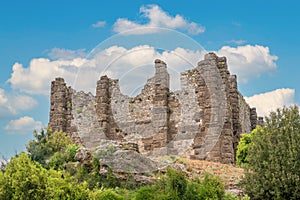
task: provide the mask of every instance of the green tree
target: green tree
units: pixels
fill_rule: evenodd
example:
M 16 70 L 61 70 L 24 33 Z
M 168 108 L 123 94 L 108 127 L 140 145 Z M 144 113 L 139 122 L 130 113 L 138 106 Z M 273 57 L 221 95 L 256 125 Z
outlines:
M 21 153 L 21 154 L 13 158 L 7 166 L 5 172 L 2 174 L 0 186 L 0 199 L 42 199 L 42 197 L 46 195 L 45 186 L 47 176 L 46 175 L 46 170 L 42 168 L 42 166 L 32 162 L 25 153 Z
M 0 172 L 0 199 L 7 200 L 29 200 L 33 199 L 37 200 L 50 199 L 87 199 L 89 192 L 85 183 L 81 184 L 76 183 L 72 178 L 65 173 L 61 171 L 52 170 L 47 170 L 38 163 L 31 160 L 25 153 L 21 153 L 12 159 L 6 167 L 5 172 Z
M 248 158 L 248 150 L 249 146 L 252 141 L 253 134 L 254 135 L 258 133 L 256 132 L 263 132 L 263 130 L 261 126 L 257 126 L 251 133 L 241 134 L 242 137 L 241 138 L 238 144 L 236 158 L 236 165 L 240 167 L 247 167 L 248 163 L 249 163 Z
M 247 159 L 249 163 L 247 169 L 243 182 L 245 191 L 252 199 L 300 199 L 300 150 L 299 146 L 300 142 L 300 118 L 298 106 L 294 106 L 289 108 L 278 109 L 277 112 L 273 112 L 266 118 L 263 128 L 257 130 L 257 134 L 253 135 L 252 141 L 249 146 Z
M 71 137 L 67 136 L 64 132 L 60 131 L 57 131 L 53 132 L 49 129 L 48 130 L 47 128 L 46 133 L 44 129 L 40 132 L 42 133 L 34 132 L 34 135 L 35 139 L 30 141 L 26 148 L 29 154 L 29 155 L 33 160 L 38 162 L 44 166 L 48 165 L 46 164 L 47 160 L 57 152 L 61 152 L 65 151 L 68 146 L 73 144 L 72 141 Z M 58 157 L 63 155 L 56 155 Z

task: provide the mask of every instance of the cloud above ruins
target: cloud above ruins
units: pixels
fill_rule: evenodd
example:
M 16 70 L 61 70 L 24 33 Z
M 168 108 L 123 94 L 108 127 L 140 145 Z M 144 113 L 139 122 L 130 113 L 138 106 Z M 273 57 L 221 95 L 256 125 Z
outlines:
M 105 74 L 112 78 L 120 79 L 122 91 L 127 94 L 131 94 L 134 90 L 138 90 L 137 86 L 141 86 L 154 74 L 153 61 L 158 58 L 164 60 L 168 65 L 168 69 L 171 76 L 171 89 L 176 90 L 180 88 L 180 73 L 197 65 L 197 62 L 203 58 L 205 51 L 197 51 L 180 48 L 172 50 L 157 51 L 154 47 L 147 45 L 142 45 L 131 48 L 127 48 L 120 46 L 111 46 L 98 52 L 91 58 L 85 58 L 82 56 L 88 54 L 82 50 L 74 51 L 75 50 L 60 49 L 56 48 L 50 51 L 49 56 L 52 59 L 44 58 L 33 58 L 27 67 L 19 63 L 15 63 L 12 68 L 13 72 L 9 80 L 13 88 L 29 94 L 40 94 L 49 95 L 50 83 L 55 77 L 64 77 L 67 83 L 80 90 L 94 92 L 94 85 L 101 75 Z M 269 48 L 257 45 L 253 46 L 249 45 L 234 47 L 225 46 L 215 52 L 220 56 L 226 56 L 230 71 L 238 76 L 238 81 L 245 83 L 265 73 L 273 73 L 276 69 L 276 61 L 278 57 L 270 54 Z
M 272 111 L 276 111 L 277 108 L 280 108 L 284 106 L 289 106 L 295 104 L 295 90 L 293 89 L 287 88 L 283 88 L 281 89 L 277 89 L 273 91 L 267 92 L 265 93 L 257 94 L 251 97 L 245 97 L 246 102 L 252 107 L 256 107 L 257 112 L 259 116 L 266 116 Z
M 127 48 L 119 46 L 112 46 L 98 52 L 91 58 L 82 58 L 86 54 L 83 50 L 73 51 L 75 50 L 60 49 L 56 48 L 50 51 L 49 56 L 52 59 L 44 58 L 33 58 L 27 67 L 19 63 L 15 63 L 12 67 L 13 71 L 9 81 L 13 88 L 29 94 L 40 94 L 49 95 L 50 83 L 55 77 L 64 77 L 67 83 L 80 90 L 94 92 L 94 86 L 100 76 L 105 74 L 112 78 L 120 79 L 122 91 L 127 94 L 131 94 L 134 90 L 138 90 L 137 86 L 143 86 L 147 79 L 153 75 L 153 61 L 158 58 L 164 60 L 168 65 L 168 69 L 171 76 L 171 89 L 175 90 L 180 88 L 180 73 L 197 65 L 197 62 L 203 58 L 205 51 L 195 51 L 182 48 L 178 48 L 171 50 L 157 51 L 154 47 L 147 45 L 142 45 L 131 48 Z M 256 45 L 255 46 L 247 45 L 245 46 L 231 47 L 225 46 L 215 52 L 220 56 L 226 56 L 230 71 L 238 76 L 238 81 L 245 83 L 254 78 L 256 78 L 265 73 L 273 73 L 276 69 L 276 64 L 277 56 L 271 55 L 268 47 Z
M 205 32 L 205 27 L 198 24 L 194 22 L 190 22 L 186 20 L 183 16 L 178 14 L 174 16 L 172 16 L 157 5 L 148 5 L 140 7 L 140 15 L 141 21 L 148 21 L 145 23 L 141 23 L 124 18 L 118 18 L 113 26 L 113 32 L 120 33 L 126 35 L 135 35 L 155 33 L 161 32 L 163 29 L 160 28 L 175 29 L 185 31 L 190 34 L 195 35 Z
M 71 60 L 77 58 L 83 58 L 87 56 L 86 50 L 84 49 L 73 50 L 61 48 L 52 48 L 48 53 L 49 58 L 52 60 L 57 60 L 61 59 L 66 60 Z
M 227 46 L 223 46 L 220 50 L 216 51 L 219 56 L 226 56 L 227 58 L 229 68 L 231 72 L 238 75 L 238 81 L 241 81 L 242 83 L 246 83 L 252 78 L 256 78 L 261 76 L 262 74 L 275 72 L 277 67 L 276 62 L 279 58 L 275 55 L 271 55 L 269 48 L 264 46 L 256 45 L 246 45 L 244 46 L 233 47 Z
M 105 74 L 112 78 L 120 79 L 122 90 L 127 94 L 132 92 L 138 85 L 142 85 L 154 74 L 153 61 L 158 58 L 167 62 L 169 71 L 172 78 L 172 87 L 177 90 L 179 87 L 180 72 L 197 65 L 197 62 L 202 59 L 205 52 L 201 51 L 193 51 L 181 48 L 177 48 L 173 50 L 160 52 L 156 51 L 154 47 L 145 45 L 138 46 L 128 49 L 118 46 L 113 46 L 100 51 L 92 58 L 88 59 L 80 57 L 75 57 L 71 59 L 67 50 L 55 50 L 56 53 L 61 52 L 63 54 L 55 56 L 60 58 L 57 60 L 52 60 L 45 58 L 40 58 L 32 59 L 28 67 L 26 67 L 19 63 L 13 65 L 13 72 L 8 82 L 12 84 L 12 88 L 31 94 L 40 94 L 49 95 L 50 83 L 55 77 L 64 77 L 67 83 L 75 87 L 76 89 L 94 92 L 94 86 L 100 76 Z M 62 56 L 66 56 L 65 60 Z

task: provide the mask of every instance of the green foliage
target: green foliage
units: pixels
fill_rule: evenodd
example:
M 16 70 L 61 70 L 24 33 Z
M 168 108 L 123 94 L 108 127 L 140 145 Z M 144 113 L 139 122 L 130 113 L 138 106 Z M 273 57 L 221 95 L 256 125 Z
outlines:
M 68 172 L 73 171 L 73 175 L 75 179 L 79 182 L 85 182 L 88 184 L 88 188 L 91 189 L 99 188 L 102 186 L 103 182 L 103 178 L 101 174 L 99 172 L 92 168 L 93 169 L 87 168 L 89 167 L 82 166 L 78 163 L 68 163 L 68 165 L 67 165 L 69 169 L 66 170 L 70 171 Z
M 79 200 L 87 199 L 90 192 L 87 187 L 87 183 L 83 182 L 84 183 L 78 183 L 74 182 L 74 180 L 64 172 L 51 169 L 48 172 L 47 185 L 46 189 L 47 195 L 45 199 L 75 199 L 81 199 Z
M 60 152 L 65 150 L 68 145 L 72 144 L 72 139 L 63 132 L 61 131 L 57 132 L 59 131 L 52 132 L 49 128 L 46 132 L 42 129 L 41 133 L 34 132 L 34 134 L 35 140 L 31 140 L 27 146 L 26 147 L 27 150 L 30 156 L 33 160 L 38 162 L 44 166 L 46 166 L 46 161 L 53 155 L 57 152 Z M 58 157 L 58 155 L 55 156 Z
M 249 145 L 252 141 L 252 137 L 259 132 L 263 132 L 263 131 L 262 127 L 258 126 L 250 133 L 248 134 L 244 134 L 240 135 L 242 136 L 238 144 L 236 156 L 236 165 L 240 167 L 247 167 L 247 166 L 249 162 L 247 157 L 248 155 L 248 151 Z
M 116 187 L 114 189 L 103 187 L 110 181 L 102 177 L 100 181 L 102 184 L 101 189 L 99 186 L 94 188 L 93 190 L 89 190 L 89 183 L 84 180 L 90 180 L 85 177 L 80 183 L 76 181 L 76 176 L 72 177 L 65 171 L 61 171 L 53 169 L 47 169 L 37 162 L 31 160 L 24 152 L 11 160 L 7 167 L 5 172 L 0 172 L 0 200 L 13 199 L 13 200 L 20 199 L 37 199 L 35 200 L 44 199 L 75 199 L 108 200 L 127 200 L 131 199 L 142 200 L 152 199 L 165 200 L 179 200 L 184 199 L 188 200 L 199 199 L 224 199 L 228 200 L 235 199 L 232 195 L 225 195 L 224 185 L 215 177 L 206 173 L 203 180 L 188 180 L 183 172 L 168 169 L 166 174 L 160 176 L 154 184 L 140 187 L 135 191 L 130 191 Z M 85 171 L 86 175 L 89 174 L 92 178 L 92 173 Z M 79 169 L 86 169 L 82 167 Z
M 135 197 L 136 200 L 158 199 L 187 200 L 195 200 L 218 199 L 225 199 L 226 195 L 225 194 L 225 188 L 223 183 L 218 179 L 220 178 L 215 177 L 210 174 L 206 173 L 203 180 L 195 179 L 197 180 L 188 180 L 182 172 L 173 170 L 168 168 L 167 175 L 160 177 L 162 178 L 153 185 L 140 187 L 136 192 Z M 227 195 L 227 199 L 230 200 L 229 195 Z M 234 199 L 232 194 L 230 199 Z
M 189 200 L 197 200 L 216 199 L 223 199 L 225 196 L 225 187 L 223 183 L 218 179 L 220 178 L 215 177 L 208 173 L 204 173 L 204 179 L 202 180 L 197 180 L 188 184 L 187 190 L 184 199 Z
M 177 197 L 180 199 L 182 199 L 185 193 L 187 185 L 187 180 L 185 175 L 183 172 L 170 169 L 168 169 L 167 172 L 166 176 L 167 192 L 168 192 L 173 195 L 171 196 Z
M 250 197 L 246 195 L 240 198 L 239 197 L 228 192 L 227 191 L 222 199 L 223 200 L 250 200 Z
M 65 168 L 65 164 L 69 162 L 73 162 L 75 161 L 74 158 L 76 154 L 76 152 L 80 147 L 73 144 L 68 144 L 65 150 L 63 151 L 59 151 L 54 153 L 49 159 L 49 160 L 46 165 L 47 168 L 61 169 Z
M 13 158 L 7 166 L 5 172 L 0 174 L 0 199 L 6 200 L 7 199 L 18 200 L 20 199 L 29 200 L 33 199 L 37 200 L 42 199 L 85 199 L 89 192 L 85 184 L 77 184 L 66 174 L 60 171 L 51 170 L 47 170 L 38 163 L 31 160 L 25 153 L 22 153 L 17 156 Z
M 206 200 L 207 199 L 222 199 L 225 193 L 225 187 L 224 183 L 222 183 L 218 177 L 214 177 L 214 176 L 208 173 L 207 172 L 204 176 L 204 179 L 199 183 L 201 183 L 200 192 L 201 196 L 204 196 Z
M 135 195 L 135 199 L 138 200 L 151 200 L 155 199 L 156 194 L 157 196 L 157 191 L 155 187 L 151 186 L 143 186 L 141 187 L 136 191 Z
M 247 159 L 249 163 L 243 183 L 245 191 L 252 199 L 300 199 L 300 150 L 299 146 L 300 142 L 300 116 L 298 107 L 294 106 L 289 108 L 278 109 L 277 112 L 273 112 L 265 121 L 265 123 L 262 129 L 258 129 L 257 134 L 253 135 L 252 141 L 249 146 Z
M 90 193 L 90 199 L 93 200 L 124 200 L 124 199 L 121 195 L 117 194 L 114 190 L 110 189 L 106 189 L 104 190 L 96 190 Z
M 31 162 L 27 155 L 22 153 L 11 160 L 2 176 L 0 186 L 0 199 L 42 199 L 41 197 L 46 195 L 45 187 L 46 179 L 46 172 L 40 165 Z
M 227 194 L 226 192 L 222 200 L 239 200 L 238 196 L 236 196 L 232 194 L 227 192 Z
M 82 108 L 78 108 L 77 110 L 77 114 L 81 114 L 82 112 Z
M 103 186 L 106 187 L 111 188 L 118 187 L 122 184 L 120 182 L 114 174 L 113 174 L 111 169 L 109 167 L 108 172 L 106 177 L 104 177 Z
M 109 167 L 106 175 L 100 174 L 99 159 L 108 154 L 113 154 L 116 150 L 113 145 L 108 146 L 107 151 L 101 151 L 87 160 L 79 162 L 74 159 L 77 151 L 80 147 L 72 143 L 71 138 L 62 132 L 53 132 L 49 130 L 40 133 L 34 132 L 35 140 L 30 141 L 27 147 L 28 155 L 23 153 L 14 158 L 7 167 L 5 172 L 0 172 L 0 199 L 96 199 L 104 199 L 131 200 L 129 199 L 143 200 L 152 199 L 166 200 L 221 199 L 225 199 L 230 200 L 236 197 L 225 193 L 224 185 L 218 178 L 206 173 L 203 180 L 189 180 L 183 172 L 171 169 L 167 169 L 166 174 L 160 175 L 154 184 L 145 186 L 139 187 L 132 174 L 127 175 L 126 181 L 118 179 Z

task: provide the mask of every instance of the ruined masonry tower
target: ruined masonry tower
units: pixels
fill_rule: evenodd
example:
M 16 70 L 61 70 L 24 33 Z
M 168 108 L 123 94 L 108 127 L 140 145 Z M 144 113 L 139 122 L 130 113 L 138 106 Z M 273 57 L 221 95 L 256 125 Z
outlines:
M 226 163 L 234 163 L 237 146 L 241 133 L 248 133 L 255 128 L 258 121 L 255 107 L 251 109 L 237 89 L 237 79 L 235 75 L 230 75 L 225 57 L 218 57 L 213 53 L 209 53 L 196 67 L 181 73 L 181 90 L 172 92 L 169 89 L 169 76 L 166 63 L 160 60 L 155 60 L 155 76 L 149 79 L 139 95 L 132 98 L 122 94 L 119 87 L 118 80 L 113 80 L 103 75 L 97 83 L 96 96 L 90 93 L 78 92 L 67 86 L 62 78 L 57 78 L 51 84 L 51 101 L 49 126 L 54 130 L 63 130 L 77 142 L 88 148 L 96 148 L 102 140 L 113 140 L 133 143 L 138 146 L 140 153 L 150 157 L 169 155 L 183 155 L 191 158 Z

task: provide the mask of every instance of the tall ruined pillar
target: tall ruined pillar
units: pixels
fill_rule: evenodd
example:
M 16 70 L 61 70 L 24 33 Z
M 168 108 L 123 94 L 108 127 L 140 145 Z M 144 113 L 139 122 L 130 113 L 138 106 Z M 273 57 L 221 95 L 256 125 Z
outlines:
M 111 102 L 112 100 L 112 84 L 116 84 L 116 80 L 109 79 L 106 75 L 101 77 L 99 81 L 97 82 L 96 95 L 96 112 L 98 121 L 101 128 L 100 132 L 106 133 L 105 134 L 108 139 L 114 140 L 118 140 L 122 139 L 122 134 L 119 133 L 119 129 L 115 122 L 112 112 Z
M 110 134 L 110 115 L 109 111 L 110 103 L 109 81 L 109 78 L 106 76 L 102 76 L 98 82 L 97 81 L 96 96 L 96 111 L 98 120 L 103 131 L 109 139 L 113 139 L 113 135 Z
M 264 118 L 262 117 L 258 117 L 258 120 L 257 125 L 262 126 L 263 126 L 264 122 Z
M 63 131 L 68 133 L 66 134 L 70 134 L 71 121 L 72 117 L 71 110 L 72 112 L 72 89 L 67 87 L 65 82 L 63 78 L 56 78 L 55 81 L 52 81 L 51 86 L 50 108 L 50 112 L 49 127 L 54 131 Z
M 237 85 L 230 81 L 230 73 L 228 70 L 227 62 L 226 57 L 217 57 L 217 66 L 219 70 L 220 75 L 222 78 L 225 90 L 227 103 L 226 103 L 225 107 L 226 111 L 224 116 L 223 117 L 224 123 L 219 142 L 220 142 L 221 160 L 222 163 L 228 163 L 226 164 L 234 163 L 233 135 L 234 130 L 233 127 L 233 122 L 235 122 L 237 126 L 238 111 L 238 102 L 237 93 L 234 91 L 237 91 Z M 233 86 L 234 88 L 231 87 Z
M 230 101 L 231 97 L 231 90 L 230 73 L 229 73 L 225 57 L 218 57 L 213 53 L 206 54 L 204 60 L 199 62 L 197 67 L 205 82 L 206 92 L 199 101 L 205 103 L 205 107 L 203 109 L 204 116 L 200 134 L 195 137 L 194 144 L 194 151 L 195 155 L 191 157 L 198 159 L 204 159 L 210 161 L 226 163 L 233 163 L 234 161 L 233 143 L 232 142 L 233 138 L 232 121 L 232 113 Z
M 153 140 L 153 148 L 159 148 L 164 146 L 167 144 L 169 136 L 169 127 L 168 129 L 169 119 L 170 115 L 168 106 L 169 86 L 169 75 L 167 71 L 167 68 L 166 63 L 156 58 L 155 62 L 155 66 L 154 87 L 153 105 L 152 116 L 152 122 L 156 128 L 158 133 Z
M 237 85 L 237 79 L 236 75 L 230 75 L 230 85 L 231 83 L 230 97 L 229 101 L 231 106 L 232 118 L 233 137 L 233 143 L 232 141 L 234 155 L 233 157 L 235 161 L 236 156 L 237 146 L 240 139 L 240 134 L 242 130 L 241 131 L 241 126 L 239 118 L 240 109 L 239 106 L 239 95 Z
M 250 113 L 250 118 L 251 126 L 251 130 L 255 129 L 257 125 L 257 120 L 258 122 L 257 117 L 257 115 L 256 108 L 251 108 Z

